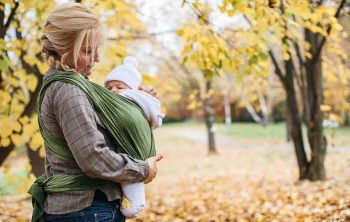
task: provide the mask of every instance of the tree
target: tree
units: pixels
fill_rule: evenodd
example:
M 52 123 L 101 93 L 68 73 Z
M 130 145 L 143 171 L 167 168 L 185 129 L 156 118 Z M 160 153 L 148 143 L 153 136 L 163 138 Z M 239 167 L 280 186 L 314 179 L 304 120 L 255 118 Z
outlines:
M 235 30 L 225 30 L 221 32 L 215 31 L 213 25 L 210 21 L 209 17 L 211 9 L 210 5 L 201 3 L 197 1 L 190 3 L 183 0 L 183 4 L 187 4 L 193 11 L 197 17 L 197 22 L 189 22 L 179 29 L 177 33 L 185 42 L 182 52 L 184 58 L 184 62 L 197 69 L 201 70 L 203 76 L 206 80 L 203 104 L 208 135 L 209 153 L 216 153 L 214 138 L 214 113 L 212 105 L 212 98 L 213 94 L 212 85 L 212 80 L 214 75 L 223 75 L 224 71 L 228 73 L 234 73 L 239 75 L 249 73 L 253 74 L 258 73 L 263 76 L 268 74 L 268 57 L 266 53 L 263 53 L 263 45 L 256 41 L 246 41 L 245 37 L 250 38 L 255 38 L 255 36 L 249 34 L 244 36 Z M 240 55 L 247 55 L 245 58 Z M 235 37 L 234 42 L 232 37 Z
M 326 143 L 322 126 L 323 114 L 321 108 L 323 104 L 323 78 L 321 54 L 327 38 L 331 40 L 339 38 L 340 30 L 337 18 L 346 0 L 340 2 L 335 13 L 333 6 L 322 4 L 323 1 L 316 2 L 304 0 L 290 1 L 272 1 L 268 2 L 260 0 L 250 1 L 224 0 L 218 8 L 221 12 L 230 16 L 242 17 L 246 20 L 235 27 L 226 27 L 226 29 L 220 30 L 210 27 L 208 23 L 200 22 L 192 26 L 192 30 L 187 28 L 187 32 L 197 31 L 200 36 L 195 42 L 193 37 L 187 37 L 184 51 L 194 57 L 198 64 L 204 64 L 208 69 L 217 70 L 234 69 L 229 73 L 258 74 L 266 73 L 268 69 L 264 63 L 268 54 L 274 66 L 276 74 L 281 81 L 286 93 L 288 112 L 288 121 L 291 125 L 290 129 L 298 163 L 300 179 L 320 180 L 325 179 L 324 159 L 326 152 Z M 309 144 L 311 149 L 310 160 L 308 160 L 301 129 L 303 121 L 307 127 Z M 195 8 L 208 9 L 204 21 L 214 7 L 196 1 L 190 4 Z M 301 111 L 297 99 L 300 92 L 302 100 L 303 113 Z M 201 30 L 208 30 L 206 37 Z M 228 43 L 217 47 L 216 43 Z M 230 43 L 230 39 L 235 39 L 235 44 Z M 206 51 L 200 55 L 200 50 Z M 215 36 L 214 41 L 209 39 Z M 205 61 L 200 63 L 202 57 Z M 202 27 L 196 29 L 196 25 Z M 186 32 L 186 36 L 192 36 Z
M 43 140 L 38 130 L 36 108 L 36 98 L 41 87 L 43 74 L 47 71 L 48 67 L 41 54 L 41 49 L 39 39 L 41 32 L 41 28 L 48 13 L 54 8 L 56 3 L 53 1 L 40 1 L 36 0 L 24 1 L 7 0 L 0 3 L 0 21 L 2 25 L 0 29 L 0 71 L 1 75 L 0 90 L 0 122 L 1 126 L 0 133 L 0 166 L 13 150 L 20 147 L 26 147 L 32 167 L 32 172 L 38 177 L 43 171 L 44 155 Z M 128 35 L 132 32 L 144 32 L 144 27 L 136 15 L 135 9 L 135 5 L 122 0 L 116 1 L 91 1 L 83 2 L 93 8 L 110 29 L 110 33 L 117 37 Z M 109 59 L 104 65 L 96 68 L 96 72 L 106 73 L 112 65 L 118 62 L 117 58 L 125 55 L 127 50 L 126 46 L 131 40 L 118 41 L 118 42 L 113 41 L 106 43 L 114 46 L 108 48 Z
M 319 180 L 324 180 L 326 176 L 324 161 L 326 153 L 327 143 L 326 139 L 323 133 L 323 128 L 322 124 L 323 118 L 323 113 L 321 109 L 324 102 L 323 97 L 323 76 L 321 54 L 326 39 L 330 33 L 332 27 L 338 25 L 336 18 L 338 17 L 341 9 L 344 5 L 345 1 L 341 2 L 335 14 L 333 14 L 332 8 L 322 5 L 322 2 L 316 3 L 305 1 L 300 1 L 301 6 L 293 10 L 294 5 L 290 5 L 282 0 L 279 8 L 281 15 L 285 21 L 283 25 L 286 32 L 282 39 L 282 43 L 286 46 L 287 55 L 284 61 L 285 71 L 285 76 L 271 49 L 270 54 L 277 70 L 276 72 L 286 89 L 288 106 L 290 110 L 289 114 L 292 126 L 291 130 L 296 152 L 299 168 L 300 179 Z M 298 78 L 301 83 L 300 88 L 303 100 L 303 111 L 304 121 L 307 128 L 308 141 L 311 149 L 311 157 L 309 161 L 307 158 L 301 133 L 301 124 L 299 119 L 300 113 L 297 107 L 295 99 L 294 78 Z M 300 33 L 292 34 L 293 30 L 293 22 L 299 27 L 305 29 Z M 309 47 L 301 53 L 301 48 L 302 41 Z M 295 56 L 291 56 L 292 50 L 294 50 Z M 299 66 L 299 74 L 297 69 Z
M 43 142 L 38 131 L 35 111 L 36 100 L 41 84 L 42 74 L 47 67 L 40 54 L 41 50 L 36 36 L 38 29 L 33 30 L 32 27 L 39 27 L 46 10 L 52 9 L 53 4 L 49 2 L 44 2 L 28 1 L 24 3 L 17 1 L 7 1 L 2 3 L 1 12 L 2 24 L 6 23 L 1 32 L 1 38 L 5 45 L 6 50 L 2 51 L 2 61 L 12 61 L 12 63 L 8 63 L 8 68 L 2 70 L 1 75 L 0 91 L 4 100 L 1 105 L 0 121 L 2 125 L 0 136 L 1 140 L 0 161 L 1 165 L 12 150 L 23 145 L 27 148 L 28 156 L 32 165 L 33 172 L 37 175 L 43 173 L 43 159 L 39 157 L 43 155 Z M 37 15 L 37 20 L 32 21 L 30 17 L 30 13 Z M 11 9 L 9 15 L 6 15 L 6 9 Z
M 245 107 L 255 122 L 260 124 L 265 127 L 268 125 L 273 107 L 278 103 L 285 99 L 284 93 L 281 92 L 281 88 L 280 84 L 276 80 L 273 70 L 272 68 L 268 77 L 264 77 L 248 75 L 242 79 L 240 96 L 240 100 L 243 107 Z

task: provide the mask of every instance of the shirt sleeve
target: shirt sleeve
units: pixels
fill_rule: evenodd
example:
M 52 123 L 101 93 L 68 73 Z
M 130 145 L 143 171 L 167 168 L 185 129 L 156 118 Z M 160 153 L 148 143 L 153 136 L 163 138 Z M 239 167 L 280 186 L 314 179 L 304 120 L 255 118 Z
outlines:
M 125 154 L 116 153 L 106 146 L 106 142 L 102 133 L 98 130 L 93 108 L 86 94 L 78 87 L 65 82 L 57 91 L 53 102 L 56 118 L 71 151 L 78 165 L 84 173 L 90 177 L 113 181 L 118 183 L 123 182 L 135 183 L 143 181 L 147 178 L 149 169 L 148 162 L 135 159 Z

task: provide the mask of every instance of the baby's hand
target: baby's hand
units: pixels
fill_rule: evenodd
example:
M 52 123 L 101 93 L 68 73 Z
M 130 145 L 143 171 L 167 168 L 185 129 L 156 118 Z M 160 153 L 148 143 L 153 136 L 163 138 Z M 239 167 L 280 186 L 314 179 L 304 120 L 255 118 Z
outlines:
M 158 91 L 156 91 L 154 86 L 146 86 L 148 87 L 144 86 L 139 86 L 138 89 L 147 93 L 158 99 L 157 92 Z

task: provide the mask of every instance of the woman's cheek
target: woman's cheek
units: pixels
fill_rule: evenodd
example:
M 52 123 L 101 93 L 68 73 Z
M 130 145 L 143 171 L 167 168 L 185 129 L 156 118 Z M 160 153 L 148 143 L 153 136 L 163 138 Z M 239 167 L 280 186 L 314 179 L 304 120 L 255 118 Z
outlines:
M 85 62 L 86 66 L 91 66 L 92 62 L 92 57 L 90 54 L 85 57 Z
M 80 68 L 84 69 L 87 65 L 87 60 L 85 55 L 83 55 L 79 58 L 79 62 L 78 63 Z

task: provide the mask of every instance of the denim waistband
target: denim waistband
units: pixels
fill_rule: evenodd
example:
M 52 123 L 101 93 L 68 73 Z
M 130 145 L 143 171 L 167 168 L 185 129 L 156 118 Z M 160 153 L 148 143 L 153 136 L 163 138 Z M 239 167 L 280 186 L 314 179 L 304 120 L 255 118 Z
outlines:
M 113 201 L 108 201 L 108 199 L 104 192 L 103 192 L 100 190 L 95 190 L 95 194 L 93 200 L 93 202 L 105 202 L 115 204 L 118 206 L 120 206 L 121 201 L 119 200 L 121 199 L 117 199 Z
M 94 200 L 105 201 L 109 202 L 108 201 L 108 199 L 106 195 L 100 190 L 95 190 Z

